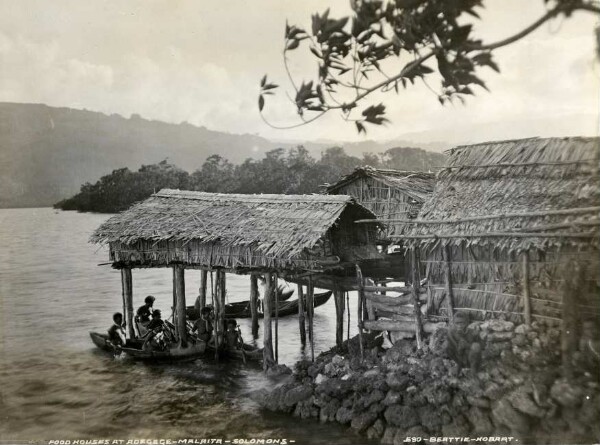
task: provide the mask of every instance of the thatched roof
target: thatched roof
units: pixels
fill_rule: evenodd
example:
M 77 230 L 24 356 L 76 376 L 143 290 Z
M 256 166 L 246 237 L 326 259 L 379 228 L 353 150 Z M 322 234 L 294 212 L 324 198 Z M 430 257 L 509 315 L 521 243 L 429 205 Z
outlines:
M 378 180 L 390 187 L 398 190 L 413 198 L 419 202 L 424 202 L 430 195 L 433 191 L 435 182 L 435 174 L 433 173 L 406 171 L 387 169 L 379 169 L 367 166 L 357 168 L 351 173 L 344 176 L 337 182 L 327 186 L 326 192 L 330 194 L 359 178 L 370 177 Z
M 415 223 L 407 225 L 403 234 L 423 245 L 439 242 L 457 244 L 463 241 L 474 244 L 490 244 L 517 250 L 529 247 L 544 247 L 568 243 L 584 246 L 598 243 L 600 215 L 600 138 L 571 137 L 567 138 L 536 138 L 483 143 L 469 146 L 460 146 L 447 151 L 450 156 L 447 166 L 439 172 L 434 193 L 422 208 Z
M 346 209 L 351 208 L 356 217 L 373 217 L 372 213 L 358 204 L 350 196 L 306 195 L 271 195 L 221 194 L 164 189 L 125 211 L 110 218 L 97 229 L 91 237 L 90 242 L 130 245 L 140 242 L 160 243 L 165 241 L 183 243 L 192 242 L 203 245 L 217 244 L 221 248 L 229 249 L 228 255 L 232 255 L 233 249 L 244 250 L 244 255 L 260 255 L 274 259 L 291 259 L 303 253 L 304 249 L 310 249 L 332 228 Z M 243 264 L 245 260 L 236 259 L 242 266 L 251 264 Z

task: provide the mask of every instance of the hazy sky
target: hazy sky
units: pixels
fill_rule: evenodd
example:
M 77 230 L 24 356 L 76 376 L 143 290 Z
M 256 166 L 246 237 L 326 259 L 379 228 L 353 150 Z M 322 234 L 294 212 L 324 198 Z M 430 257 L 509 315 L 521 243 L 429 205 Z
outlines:
M 276 131 L 265 126 L 258 115 L 256 102 L 259 79 L 267 72 L 278 83 L 285 82 L 281 58 L 285 20 L 308 27 L 311 13 L 331 7 L 333 15 L 348 12 L 348 1 L 300 0 L 160 0 L 0 0 L 0 101 L 43 103 L 126 115 L 139 112 L 143 117 L 177 123 L 184 121 L 214 129 L 238 133 L 257 133 L 273 139 L 310 139 L 323 138 L 353 140 L 362 138 L 336 115 L 293 131 Z M 497 51 L 496 58 L 502 73 L 486 72 L 484 77 L 492 93 L 481 91 L 464 106 L 440 106 L 433 94 L 422 85 L 396 96 L 384 97 L 392 123 L 383 128 L 371 128 L 368 138 L 383 140 L 418 132 L 425 139 L 487 138 L 587 134 L 598 134 L 600 68 L 595 58 L 595 16 L 578 12 L 571 20 L 556 19 L 520 42 Z M 482 14 L 484 20 L 477 23 L 477 31 L 487 42 L 509 36 L 544 13 L 543 0 L 491 0 Z M 268 115 L 279 124 L 294 123 L 295 116 L 288 101 L 267 106 Z M 298 76 L 317 71 L 309 58 L 299 53 L 291 65 Z

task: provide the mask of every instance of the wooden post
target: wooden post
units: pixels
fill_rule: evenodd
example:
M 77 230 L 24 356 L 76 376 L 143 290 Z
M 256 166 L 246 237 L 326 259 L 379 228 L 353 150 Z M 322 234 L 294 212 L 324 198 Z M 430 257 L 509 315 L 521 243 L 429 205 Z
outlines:
M 174 265 L 172 268 L 172 308 L 171 306 L 172 313 L 171 315 L 173 319 L 173 324 L 177 324 L 176 317 L 177 295 L 176 292 L 177 285 L 176 276 L 176 268 Z
M 176 326 L 180 344 L 183 347 L 187 347 L 187 337 L 186 314 L 185 282 L 184 276 L 185 270 L 183 266 L 174 266 L 175 273 L 176 289 L 176 304 L 175 308 L 176 320 Z
M 569 378 L 573 376 L 572 354 L 576 351 L 578 339 L 578 296 L 583 278 L 583 268 L 576 263 L 573 268 L 567 265 L 563 278 L 565 279 L 562 289 L 562 319 L 561 342 L 561 351 L 563 375 Z
M 198 312 L 200 314 L 201 309 L 206 306 L 207 278 L 208 274 L 207 270 L 201 270 L 199 292 L 198 296 L 196 300 L 195 308 Z
M 313 323 L 314 313 L 314 287 L 312 281 L 312 276 L 309 276 L 308 282 L 307 293 L 307 310 L 309 326 L 309 337 L 311 349 L 311 359 L 314 363 L 314 327 Z
M 365 318 L 369 320 L 375 320 L 376 318 L 375 314 L 375 310 L 371 302 L 367 297 L 363 299 L 366 310 L 366 311 L 363 312 L 363 319 Z M 364 279 L 365 287 L 370 286 L 375 287 L 375 283 L 372 279 L 366 278 L 368 279 Z M 362 289 L 365 293 L 368 289 Z
M 364 289 L 363 291 L 364 286 L 362 272 L 360 266 L 356 265 L 357 278 L 358 286 L 358 319 L 357 321 L 359 333 L 359 337 L 360 355 L 362 361 L 364 359 L 363 342 L 363 311 Z
M 298 295 L 298 311 L 299 329 L 301 342 L 302 346 L 306 346 L 306 339 L 305 316 L 305 298 L 303 292 L 303 286 L 300 284 L 297 285 Z
M 530 290 L 530 276 L 529 261 L 528 252 L 524 251 L 522 254 L 522 260 L 523 266 L 522 277 L 523 299 L 523 305 L 524 317 L 526 325 L 531 325 L 531 313 Z
M 134 313 L 133 304 L 132 281 L 132 270 L 128 268 L 121 269 L 122 285 L 122 292 L 124 297 L 126 308 L 126 312 L 125 314 L 128 331 L 129 338 L 134 339 L 135 337 L 135 331 L 133 323 L 133 311 Z
M 275 311 L 275 362 L 278 363 L 278 328 L 279 306 L 279 296 L 278 281 L 277 274 L 273 274 L 274 284 L 274 289 Z
M 443 248 L 444 272 L 445 276 L 446 300 L 448 315 L 450 324 L 454 324 L 454 301 L 452 285 L 451 274 L 451 258 L 450 249 L 448 245 L 444 245 Z
M 343 291 L 337 290 L 334 292 L 334 296 L 336 312 L 336 344 L 338 348 L 342 348 L 343 342 L 344 321 L 345 303 L 345 296 Z
M 250 280 L 250 307 L 252 322 L 252 334 L 254 339 L 258 338 L 258 330 L 259 326 L 258 321 L 258 284 L 257 275 L 251 273 Z
M 219 349 L 221 344 L 220 339 L 222 331 L 222 319 L 220 303 L 221 301 L 220 297 L 221 280 L 220 270 L 217 270 L 214 282 L 212 296 L 213 302 L 214 318 L 213 322 L 215 348 L 215 359 L 218 360 L 219 356 Z
M 412 288 L 411 292 L 412 298 L 412 303 L 414 307 L 415 327 L 417 345 L 418 349 L 422 349 L 423 338 L 422 340 L 423 330 L 419 298 L 420 278 L 419 257 L 414 246 L 410 251 L 412 267 L 412 272 L 411 276 L 412 284 Z
M 271 367 L 275 364 L 273 351 L 271 317 L 272 303 L 273 281 L 271 273 L 265 273 L 265 289 L 263 299 L 263 310 L 264 314 L 263 323 L 263 366 L 265 370 Z
M 346 292 L 346 298 L 347 318 L 347 338 L 349 344 L 350 336 L 350 309 L 349 294 L 350 293 Z

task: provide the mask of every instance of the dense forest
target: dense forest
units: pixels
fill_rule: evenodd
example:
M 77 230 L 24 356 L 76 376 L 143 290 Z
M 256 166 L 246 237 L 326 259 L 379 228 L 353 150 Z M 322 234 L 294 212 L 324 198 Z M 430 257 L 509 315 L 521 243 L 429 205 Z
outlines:
M 191 174 L 165 160 L 157 164 L 145 165 L 135 172 L 125 168 L 118 169 L 103 177 L 94 184 L 85 183 L 78 194 L 55 204 L 56 209 L 113 213 L 124 210 L 135 202 L 145 199 L 162 188 L 169 188 L 228 193 L 268 193 L 301 194 L 320 192 L 319 185 L 336 181 L 343 175 L 351 172 L 355 167 L 363 165 L 384 168 L 425 171 L 444 163 L 445 156 L 417 148 L 403 147 L 392 148 L 380 154 L 364 153 L 362 158 L 348 155 L 342 147 L 332 147 L 322 151 L 320 159 L 313 158 L 307 150 L 301 146 L 289 149 L 280 148 L 269 151 L 261 160 L 247 159 L 238 166 L 218 154 L 210 155 L 201 167 Z

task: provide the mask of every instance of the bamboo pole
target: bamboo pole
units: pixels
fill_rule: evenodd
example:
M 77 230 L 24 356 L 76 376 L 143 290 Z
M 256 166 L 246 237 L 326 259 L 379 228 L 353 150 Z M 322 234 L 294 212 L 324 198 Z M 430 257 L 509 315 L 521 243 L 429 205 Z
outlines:
M 126 312 L 125 314 L 128 331 L 129 338 L 132 339 L 136 338 L 135 333 L 133 322 L 133 311 L 134 313 L 133 304 L 132 279 L 132 272 L 131 268 L 121 268 L 122 284 L 122 290 L 124 297 L 126 305 Z
M 336 346 L 341 349 L 343 342 L 344 318 L 345 306 L 344 292 L 338 290 L 334 292 L 334 296 L 336 312 Z
M 452 284 L 451 275 L 451 256 L 450 249 L 448 245 L 444 245 L 442 250 L 444 263 L 445 286 L 446 292 L 446 302 L 449 320 L 450 324 L 454 324 L 454 300 Z
M 220 323 L 221 316 L 220 299 L 220 286 L 221 288 L 220 271 L 217 269 L 214 281 L 213 291 L 212 293 L 214 316 L 214 325 L 213 327 L 214 331 L 215 353 L 215 359 L 218 360 L 219 358 L 219 351 L 221 344 L 220 340 L 220 336 L 222 331 L 222 326 Z
M 314 287 L 312 283 L 312 276 L 309 276 L 309 284 L 307 290 L 307 308 L 309 328 L 309 337 L 311 349 L 311 359 L 314 363 L 314 326 L 313 322 L 314 314 Z
M 252 322 L 252 334 L 255 340 L 258 336 L 258 331 L 259 327 L 258 318 L 258 284 L 257 275 L 251 273 L 250 278 L 250 306 Z
M 126 286 L 126 282 L 125 275 L 123 271 L 125 269 L 121 269 L 121 273 L 122 295 L 122 306 L 123 310 L 122 314 L 124 323 L 125 322 L 127 322 L 127 307 Z M 135 333 L 135 328 L 134 331 Z
M 421 317 L 420 303 L 419 298 L 418 291 L 420 284 L 420 273 L 418 260 L 419 260 L 416 248 L 412 247 L 410 251 L 412 275 L 411 277 L 412 283 L 412 290 L 411 294 L 414 313 L 416 340 L 418 349 L 422 349 L 423 338 L 422 340 L 423 332 L 423 325 Z
M 532 217 L 558 215 L 566 215 L 586 213 L 600 211 L 600 206 L 592 206 L 594 207 L 589 207 L 566 209 L 531 212 L 507 213 L 503 214 L 485 215 L 471 217 L 442 220 L 404 219 L 391 219 L 384 221 L 387 223 L 424 224 L 450 224 L 484 220 L 501 218 Z M 353 222 L 356 223 L 365 223 L 382 222 L 380 219 L 363 219 Z
M 598 236 L 598 231 L 589 231 L 580 233 L 568 232 L 541 233 L 531 232 L 468 232 L 463 234 L 457 233 L 445 234 L 435 233 L 427 235 L 406 235 L 390 236 L 389 239 L 441 239 L 464 238 L 495 238 L 499 237 L 516 238 L 594 238 Z
M 363 342 L 363 302 L 364 296 L 363 285 L 364 285 L 363 281 L 362 272 L 360 267 L 357 263 L 356 267 L 358 287 L 358 319 L 357 321 L 359 333 L 359 337 L 360 357 L 362 361 L 364 359 Z
M 199 315 L 201 309 L 206 306 L 207 278 L 208 274 L 207 270 L 201 270 L 200 281 L 199 292 L 198 297 L 196 300 L 196 309 Z
M 531 312 L 530 289 L 530 285 L 529 281 L 530 279 L 529 258 L 527 250 L 522 254 L 523 270 L 522 280 L 523 294 L 523 300 L 524 316 L 526 325 L 531 325 Z
M 297 285 L 298 295 L 298 316 L 300 337 L 302 346 L 306 346 L 306 338 L 305 315 L 305 298 L 303 292 L 303 286 L 300 284 Z
M 278 363 L 278 333 L 279 305 L 279 301 L 278 280 L 276 272 L 274 275 L 274 289 L 275 311 L 275 362 Z
M 176 289 L 176 304 L 175 309 L 177 334 L 178 334 L 180 346 L 185 347 L 187 346 L 187 337 L 186 314 L 185 284 L 184 275 L 186 270 L 181 266 L 174 266 Z
M 263 299 L 263 310 L 264 314 L 263 321 L 263 366 L 265 370 L 269 369 L 275 364 L 273 351 L 272 338 L 272 329 L 271 318 L 272 302 L 273 282 L 271 273 L 265 273 L 265 289 Z

